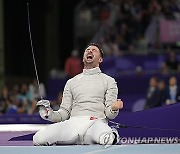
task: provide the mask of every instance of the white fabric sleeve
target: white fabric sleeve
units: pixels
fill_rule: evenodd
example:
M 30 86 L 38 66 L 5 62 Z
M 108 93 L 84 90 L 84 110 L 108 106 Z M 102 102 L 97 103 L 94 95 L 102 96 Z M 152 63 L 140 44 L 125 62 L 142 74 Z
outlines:
M 61 122 L 62 121 L 62 117 L 59 111 L 55 111 L 51 110 L 49 115 L 47 119 L 46 118 L 42 118 L 44 119 L 52 122 Z
M 118 115 L 119 111 L 120 110 L 114 111 L 112 111 L 111 107 L 112 103 L 116 102 L 117 100 L 118 90 L 116 81 L 112 78 L 109 78 L 108 80 L 107 87 L 108 85 L 107 90 L 105 96 L 105 113 L 107 118 L 109 119 L 113 119 Z
M 71 78 L 70 80 L 68 80 L 66 84 L 64 89 L 63 94 L 62 102 L 58 111 L 55 111 L 51 110 L 49 114 L 48 118 L 44 119 L 46 120 L 54 122 L 57 122 L 64 121 L 70 118 L 70 114 L 72 107 L 72 102 L 73 102 L 71 90 L 70 85 Z
M 66 120 L 70 118 L 71 110 L 72 110 L 73 98 L 71 90 L 72 79 L 68 80 L 66 84 L 64 89 L 63 94 L 62 102 L 58 111 L 61 116 L 62 120 L 61 118 L 62 121 Z
M 47 108 L 43 106 L 40 106 L 39 109 L 39 113 L 42 119 L 47 120 L 53 122 L 60 122 L 61 121 L 61 117 L 59 113 L 57 111 L 53 111 L 50 107 Z

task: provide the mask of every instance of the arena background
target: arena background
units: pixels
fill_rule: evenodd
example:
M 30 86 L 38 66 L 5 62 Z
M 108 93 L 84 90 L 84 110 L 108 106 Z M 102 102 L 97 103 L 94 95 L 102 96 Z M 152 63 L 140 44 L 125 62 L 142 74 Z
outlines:
M 57 99 L 58 93 L 63 91 L 66 81 L 72 76 L 67 74 L 65 67 L 68 59 L 71 55 L 73 51 L 77 51 L 80 59 L 82 59 L 83 51 L 87 44 L 91 42 L 99 43 L 103 48 L 105 55 L 103 64 L 101 66 L 102 71 L 116 79 L 119 90 L 119 96 L 125 103 L 124 108 L 116 120 L 130 124 L 136 125 L 137 119 L 141 119 L 141 126 L 149 126 L 155 127 L 158 125 L 167 128 L 162 118 L 171 115 L 167 122 L 169 122 L 169 129 L 180 129 L 180 125 L 172 119 L 179 116 L 179 103 L 169 106 L 165 105 L 165 101 L 160 106 L 144 111 L 150 79 L 155 76 L 159 79 L 164 81 L 168 88 L 169 79 L 172 75 L 176 77 L 179 85 L 180 76 L 179 75 L 180 69 L 165 71 L 163 65 L 167 58 L 169 51 L 173 51 L 176 55 L 177 60 L 180 62 L 180 2 L 177 0 L 167 0 L 163 1 L 157 0 L 75 0 L 0 0 L 0 90 L 5 86 L 9 89 L 9 96 L 15 84 L 19 86 L 24 83 L 29 85 L 34 77 L 36 77 L 33 62 L 28 29 L 27 4 L 29 2 L 31 29 L 35 58 L 40 82 L 44 84 L 46 91 L 46 98 L 56 103 Z M 39 117 L 37 110 L 30 114 L 26 110 L 22 113 L 1 111 L 0 115 L 1 131 L 4 136 L 0 145 L 12 145 L 8 141 L 4 141 L 5 138 L 11 138 L 15 135 L 9 133 L 11 124 L 49 124 Z M 41 128 L 36 125 L 36 128 L 25 127 L 22 131 L 32 133 Z M 158 136 L 162 137 L 164 134 L 160 132 L 147 132 L 153 137 Z M 167 137 L 177 137 L 177 133 L 167 133 Z M 150 125 L 146 122 L 148 117 L 152 117 L 156 122 L 152 120 Z M 140 130 L 137 136 L 145 135 L 148 133 Z M 123 136 L 128 136 L 128 131 L 134 131 L 130 130 L 124 132 Z M 56 108 L 58 104 L 53 104 Z M 26 144 L 31 145 L 31 141 Z M 17 135 L 25 135 L 20 133 Z M 135 130 L 134 134 L 138 133 Z M 135 121 L 133 117 L 137 118 Z

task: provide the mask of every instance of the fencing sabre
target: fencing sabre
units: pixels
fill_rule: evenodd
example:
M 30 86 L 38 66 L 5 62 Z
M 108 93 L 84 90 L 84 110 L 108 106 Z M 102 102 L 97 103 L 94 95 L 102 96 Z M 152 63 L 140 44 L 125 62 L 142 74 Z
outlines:
M 29 35 L 30 39 L 31 49 L 32 55 L 34 66 L 36 77 L 38 85 L 40 97 L 41 97 L 41 100 L 43 100 L 42 92 L 41 89 L 38 75 L 36 63 L 35 58 L 33 46 L 33 44 L 31 32 L 30 16 L 29 9 L 29 3 L 27 3 L 27 8 L 28 22 Z

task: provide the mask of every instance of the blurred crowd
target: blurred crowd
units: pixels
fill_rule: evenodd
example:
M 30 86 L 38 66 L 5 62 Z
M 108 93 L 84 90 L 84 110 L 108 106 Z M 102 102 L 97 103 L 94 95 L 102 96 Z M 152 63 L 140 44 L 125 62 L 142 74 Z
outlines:
M 103 29 L 96 39 L 94 40 L 99 42 L 103 47 L 106 56 L 121 55 L 128 53 L 147 53 L 147 49 L 154 50 L 161 49 L 165 47 L 160 41 L 158 35 L 155 36 L 153 42 L 148 42 L 147 35 L 148 35 L 147 31 L 149 25 L 150 25 L 154 18 L 156 18 L 157 23 L 162 19 L 180 19 L 180 2 L 177 0 L 134 0 L 86 0 L 83 4 L 82 9 L 79 14 L 79 18 L 78 22 L 86 23 L 90 23 L 95 20 L 102 21 Z M 154 28 L 159 29 L 159 26 Z M 151 34 L 151 30 L 149 33 Z
M 168 81 L 168 83 L 167 83 L 163 80 L 156 77 L 152 77 L 149 82 L 149 86 L 147 90 L 146 102 L 144 108 L 145 109 L 153 108 L 156 107 L 166 105 L 174 104 L 180 102 L 180 87 L 178 83 L 177 77 L 175 76 L 171 76 Z
M 147 42 L 145 34 L 147 29 L 153 18 L 162 19 L 162 18 L 171 19 L 180 19 L 180 4 L 179 0 L 84 0 L 78 16 L 78 23 L 90 23 L 93 21 L 100 21 L 103 26 L 97 38 L 96 42 L 100 44 L 104 50 L 105 56 L 121 56 L 127 53 L 137 54 L 137 52 L 146 53 L 148 48 L 155 49 L 164 49 L 164 46 L 157 40 L 154 44 L 150 44 Z M 41 95 L 39 92 L 39 87 L 36 79 L 33 79 L 31 83 L 23 83 L 20 85 L 15 85 L 11 87 L 5 86 L 2 87 L 0 93 L 0 114 L 33 114 L 37 113 L 36 103 L 41 97 L 46 98 L 47 96 L 45 85 L 40 82 L 40 87 Z M 172 75 L 167 83 L 163 80 L 153 76 L 152 77 L 149 82 L 149 87 L 147 87 L 146 103 L 144 109 L 165 105 L 173 104 L 180 101 L 180 89 L 178 83 L 178 79 L 173 75 L 180 72 L 180 63 L 177 59 L 174 51 L 170 50 L 161 68 L 161 73 Z M 83 67 L 82 60 L 77 49 L 74 49 L 69 58 L 67 58 L 64 69 L 66 77 L 70 78 L 82 72 Z M 56 100 L 52 101 L 51 104 L 52 108 L 56 110 L 58 109 L 62 99 L 62 92 L 60 91 L 57 96 Z
M 12 87 L 4 86 L 1 88 L 0 97 L 0 114 L 10 114 L 21 113 L 32 114 L 36 112 L 36 103 L 41 97 L 39 93 L 39 91 L 37 81 L 36 79 L 33 79 L 32 83 L 28 84 L 27 83 L 23 83 L 20 85 L 15 84 Z M 41 82 L 40 86 L 42 95 L 45 99 L 46 96 L 46 92 L 45 87 Z
M 177 54 L 172 50 L 168 50 L 170 51 L 167 53 L 167 56 L 165 60 L 162 65 L 162 73 L 165 74 L 173 74 L 173 73 L 175 74 L 180 72 L 180 62 L 177 58 Z
M 165 75 L 171 76 L 168 82 L 164 81 L 164 80 L 154 76 L 149 80 L 149 87 L 147 87 L 147 95 L 145 96 L 146 100 L 145 104 L 144 109 L 147 109 L 160 106 L 173 104 L 179 102 L 180 102 L 180 88 L 178 83 L 178 79 L 176 76 L 180 71 L 180 63 L 176 56 L 175 52 L 173 50 L 169 50 L 167 57 L 162 64 L 161 73 Z M 36 106 L 36 102 L 41 99 L 41 95 L 45 100 L 47 96 L 45 85 L 42 83 L 40 83 L 40 88 L 41 94 L 39 92 L 39 88 L 37 80 L 33 79 L 31 83 L 27 84 L 28 83 L 23 83 L 20 85 L 15 85 L 11 87 L 3 86 L 0 92 L 0 114 L 29 114 L 29 115 L 38 113 L 38 110 Z M 78 55 L 78 51 L 73 49 L 71 56 L 67 60 L 65 64 L 65 68 L 64 70 L 67 78 L 71 78 L 78 74 L 82 72 L 83 66 L 81 58 Z M 51 101 L 51 106 L 54 110 L 58 110 L 62 100 L 62 91 L 59 91 L 56 99 Z
M 175 76 L 180 73 L 180 61 L 177 59 L 176 54 L 173 50 L 169 50 L 168 54 L 167 52 L 167 57 L 163 63 L 161 73 L 164 75 L 168 75 L 170 76 L 167 84 L 165 81 L 154 76 L 150 79 L 149 84 L 148 91 L 147 89 L 146 103 L 144 108 L 147 109 L 160 106 L 173 104 L 176 103 L 180 102 L 180 86 L 178 82 L 178 77 Z
M 23 83 L 20 85 L 18 85 L 16 84 L 11 87 L 5 86 L 2 87 L 0 93 L 0 114 L 28 114 L 30 115 L 35 114 L 39 111 L 38 110 L 36 106 L 36 102 L 41 99 L 42 96 L 44 100 L 47 96 L 46 93 L 46 89 L 43 83 L 40 83 L 40 87 L 41 95 L 39 92 L 39 88 L 38 83 L 36 79 L 33 79 L 31 83 L 27 84 L 28 83 Z M 51 103 L 53 109 L 57 109 L 61 102 L 62 94 L 62 92 L 59 92 L 59 93 L 56 100 L 52 101 L 52 105 Z

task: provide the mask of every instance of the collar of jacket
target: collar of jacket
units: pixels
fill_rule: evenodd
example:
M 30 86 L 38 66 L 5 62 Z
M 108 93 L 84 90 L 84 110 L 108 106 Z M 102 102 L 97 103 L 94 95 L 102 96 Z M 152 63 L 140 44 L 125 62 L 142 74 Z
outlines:
M 86 75 L 90 75 L 97 74 L 101 73 L 101 71 L 99 67 L 94 67 L 96 68 L 88 69 L 83 69 L 83 74 Z

